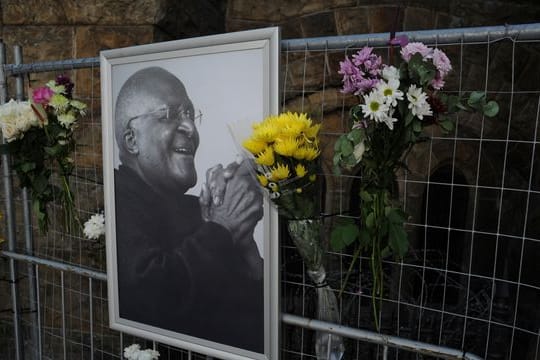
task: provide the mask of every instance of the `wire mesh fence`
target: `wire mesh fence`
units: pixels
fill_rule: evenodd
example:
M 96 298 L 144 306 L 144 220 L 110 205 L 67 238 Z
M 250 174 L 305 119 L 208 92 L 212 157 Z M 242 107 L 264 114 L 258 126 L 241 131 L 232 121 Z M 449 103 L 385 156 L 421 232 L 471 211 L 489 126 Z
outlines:
M 380 333 L 448 347 L 490 359 L 540 359 L 540 264 L 540 160 L 538 120 L 540 112 L 540 24 L 526 26 L 447 30 L 409 33 L 410 38 L 441 48 L 449 55 L 454 69 L 447 81 L 445 92 L 457 94 L 477 90 L 486 91 L 502 108 L 493 120 L 470 114 L 459 115 L 454 133 L 445 135 L 432 128 L 429 140 L 416 146 L 406 159 L 407 170 L 399 173 L 397 186 L 399 198 L 410 217 L 407 228 L 411 245 L 408 255 L 401 261 L 385 259 L 385 279 Z M 58 207 L 53 206 L 49 233 L 42 237 L 33 221 L 32 230 L 33 257 L 67 266 L 61 269 L 14 260 L 14 254 L 29 254 L 24 235 L 29 226 L 24 221 L 24 196 L 16 189 L 13 196 L 17 242 L 0 260 L 0 358 L 16 359 L 18 350 L 24 352 L 24 358 L 63 359 L 121 359 L 122 348 L 134 342 L 160 349 L 161 359 L 182 359 L 202 356 L 112 331 L 108 326 L 106 282 L 99 276 L 105 272 L 105 245 L 103 240 L 89 240 L 79 233 L 68 234 L 63 231 Z M 333 142 L 350 127 L 348 111 L 358 100 L 340 92 L 339 62 L 365 45 L 373 46 L 384 61 L 389 61 L 388 34 L 371 34 L 359 36 L 282 41 L 281 69 L 282 111 L 305 111 L 323 124 L 322 141 L 324 191 L 321 195 L 328 231 L 338 217 L 354 217 L 360 198 L 352 191 L 361 179 L 360 174 L 333 175 L 331 168 Z M 9 75 L 22 74 L 26 84 L 38 86 L 60 73 L 69 72 L 76 85 L 75 96 L 89 104 L 89 111 L 77 130 L 76 166 L 72 182 L 80 218 L 85 219 L 103 208 L 99 66 L 96 59 L 77 59 L 45 64 L 8 65 L 3 68 Z M 327 252 L 329 281 L 334 289 L 345 288 L 340 298 L 341 324 L 353 328 L 374 330 L 371 306 L 371 280 L 368 257 L 361 256 L 346 284 L 345 277 L 352 260 L 352 249 L 342 252 Z M 281 239 L 282 309 L 284 313 L 310 318 L 315 317 L 315 290 L 305 274 L 302 262 L 284 230 Z M 347 338 L 344 359 L 430 359 L 436 357 Z M 286 359 L 314 359 L 314 331 L 290 324 L 283 324 L 281 356 Z M 21 344 L 17 344 L 13 308 L 14 287 L 18 293 Z M 81 274 L 71 271 L 70 266 L 87 269 L 94 273 Z M 9 96 L 14 97 L 14 78 L 8 80 Z M 17 266 L 17 277 L 12 279 L 12 266 Z M 37 290 L 32 296 L 33 279 Z M 4 204 L 10 200 L 1 194 Z

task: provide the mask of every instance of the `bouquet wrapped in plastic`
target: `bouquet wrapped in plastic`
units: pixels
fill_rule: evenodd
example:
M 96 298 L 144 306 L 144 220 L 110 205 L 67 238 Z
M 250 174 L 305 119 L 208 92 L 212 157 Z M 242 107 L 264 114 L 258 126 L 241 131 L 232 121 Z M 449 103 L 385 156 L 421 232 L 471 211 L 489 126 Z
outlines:
M 334 322 L 339 322 L 339 317 L 336 296 L 326 281 L 326 273 L 323 263 L 323 251 L 320 243 L 322 223 L 320 215 L 317 173 L 319 166 L 318 160 L 320 153 L 318 136 L 321 125 L 315 124 L 306 115 L 289 112 L 267 118 L 261 122 L 254 124 L 252 135 L 241 144 L 253 155 L 257 177 L 261 186 L 267 190 L 270 198 L 277 206 L 280 214 L 287 222 L 287 229 L 307 268 L 307 273 L 315 285 L 317 294 L 317 314 L 319 320 Z M 340 359 L 345 352 L 342 337 L 321 332 L 316 333 L 316 351 L 318 359 Z

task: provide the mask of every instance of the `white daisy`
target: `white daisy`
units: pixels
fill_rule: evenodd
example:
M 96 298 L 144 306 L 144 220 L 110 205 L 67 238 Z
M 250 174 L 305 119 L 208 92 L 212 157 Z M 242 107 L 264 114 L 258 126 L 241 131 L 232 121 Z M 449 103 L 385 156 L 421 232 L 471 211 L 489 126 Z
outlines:
M 364 95 L 364 104 L 361 105 L 363 113 L 365 117 L 378 122 L 381 122 L 384 117 L 386 117 L 389 110 L 388 104 L 385 104 L 385 99 L 379 91 L 373 90 L 368 95 Z
M 380 121 L 383 122 L 384 122 L 390 130 L 393 130 L 394 126 L 394 123 L 398 121 L 398 119 L 393 117 L 394 109 L 391 109 L 386 117 L 385 117 Z
M 407 98 L 409 102 L 408 108 L 410 109 L 414 116 L 417 116 L 421 120 L 423 120 L 423 116 L 427 116 L 432 115 L 432 111 L 428 102 L 427 101 L 427 94 L 421 90 L 423 88 L 418 88 L 413 83 L 409 88 L 407 92 Z
M 385 99 L 385 103 L 393 107 L 397 106 L 397 100 L 403 100 L 403 92 L 399 90 L 400 83 L 398 79 L 392 79 L 387 82 L 386 81 L 382 81 L 377 85 L 377 89 Z

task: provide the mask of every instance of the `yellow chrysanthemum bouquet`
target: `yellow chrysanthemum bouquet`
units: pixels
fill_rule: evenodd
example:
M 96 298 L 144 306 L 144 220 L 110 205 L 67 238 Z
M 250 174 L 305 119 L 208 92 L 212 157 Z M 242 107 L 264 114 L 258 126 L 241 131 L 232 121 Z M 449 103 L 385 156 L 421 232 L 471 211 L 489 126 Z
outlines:
M 261 185 L 269 191 L 270 198 L 278 207 L 280 214 L 289 219 L 311 219 L 319 216 L 317 179 L 318 160 L 320 153 L 318 136 L 321 124 L 315 124 L 304 114 L 287 112 L 276 116 L 269 116 L 261 122 L 253 125 L 253 131 L 251 136 L 243 142 L 243 147 L 253 155 L 256 166 L 257 177 Z
M 277 205 L 279 214 L 287 220 L 287 229 L 306 266 L 308 275 L 315 284 L 317 296 L 317 318 L 324 321 L 339 322 L 339 317 L 336 296 L 326 281 L 326 273 L 323 264 L 323 253 L 320 240 L 322 223 L 319 204 L 320 197 L 317 176 L 319 165 L 319 136 L 320 124 L 315 124 L 304 114 L 287 112 L 276 116 L 271 116 L 259 123 L 253 125 L 252 135 L 243 142 L 243 147 L 253 155 L 257 177 L 263 188 L 267 189 L 271 200 Z M 344 351 L 343 341 L 341 337 L 317 331 L 315 348 L 318 359 L 326 359 L 329 353 L 335 354 L 335 358 L 340 359 Z

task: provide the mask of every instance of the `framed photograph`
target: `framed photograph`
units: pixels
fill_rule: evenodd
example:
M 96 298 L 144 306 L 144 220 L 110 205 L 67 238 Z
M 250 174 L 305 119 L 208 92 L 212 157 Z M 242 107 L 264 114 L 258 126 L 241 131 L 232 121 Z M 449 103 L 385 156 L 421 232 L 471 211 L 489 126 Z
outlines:
M 278 88 L 279 28 L 261 29 L 103 51 L 100 55 L 103 129 L 103 153 L 109 307 L 110 327 L 116 330 L 222 359 L 278 359 L 279 333 L 279 287 L 277 215 L 263 195 L 250 164 L 242 154 L 241 140 L 248 135 L 252 124 L 278 112 L 279 98 Z

